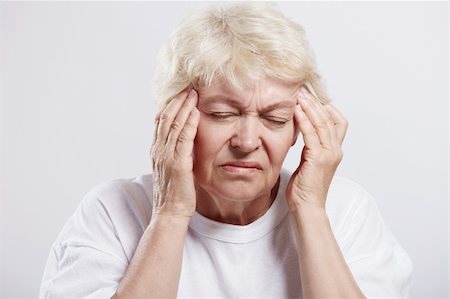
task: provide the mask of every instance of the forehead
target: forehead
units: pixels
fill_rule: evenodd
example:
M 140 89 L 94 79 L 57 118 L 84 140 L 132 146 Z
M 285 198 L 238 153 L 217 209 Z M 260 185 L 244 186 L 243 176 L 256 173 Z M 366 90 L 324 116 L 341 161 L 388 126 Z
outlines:
M 264 78 L 255 81 L 247 85 L 241 89 L 234 88 L 223 80 L 217 79 L 212 82 L 211 86 L 198 88 L 200 101 L 204 103 L 209 102 L 225 101 L 230 101 L 250 104 L 250 102 L 256 102 L 259 104 L 271 104 L 282 101 L 287 101 L 289 100 L 295 103 L 297 94 L 301 85 L 300 83 L 289 83 L 274 79 L 268 78 Z

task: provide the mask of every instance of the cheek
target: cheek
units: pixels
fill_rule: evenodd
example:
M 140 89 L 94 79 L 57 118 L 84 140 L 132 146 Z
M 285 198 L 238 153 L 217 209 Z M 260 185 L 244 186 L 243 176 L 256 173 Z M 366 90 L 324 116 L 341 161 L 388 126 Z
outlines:
M 267 150 L 270 160 L 274 163 L 278 165 L 282 164 L 292 144 L 293 139 L 294 135 L 294 129 L 290 129 L 283 132 L 279 132 L 276 134 L 272 132 L 272 133 L 268 135 L 268 139 L 266 143 L 267 145 Z
M 197 134 L 194 143 L 194 150 L 196 161 L 205 161 L 214 159 L 217 154 L 223 147 L 226 144 L 227 140 L 225 129 L 221 127 L 219 128 L 215 125 L 203 119 L 201 119 L 197 130 Z

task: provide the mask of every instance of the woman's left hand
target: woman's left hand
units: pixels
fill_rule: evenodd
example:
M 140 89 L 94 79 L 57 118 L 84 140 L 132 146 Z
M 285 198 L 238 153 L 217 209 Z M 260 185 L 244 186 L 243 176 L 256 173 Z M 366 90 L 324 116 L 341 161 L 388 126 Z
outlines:
M 300 164 L 292 176 L 287 188 L 287 199 L 292 212 L 292 209 L 299 210 L 311 207 L 325 210 L 325 203 L 328 191 L 330 185 L 336 170 L 343 156 L 342 145 L 348 126 L 348 122 L 340 112 L 335 107 L 330 104 L 322 104 L 311 95 L 306 89 L 302 87 L 299 93 L 299 98 L 295 113 L 296 124 L 302 135 L 305 145 L 303 149 Z

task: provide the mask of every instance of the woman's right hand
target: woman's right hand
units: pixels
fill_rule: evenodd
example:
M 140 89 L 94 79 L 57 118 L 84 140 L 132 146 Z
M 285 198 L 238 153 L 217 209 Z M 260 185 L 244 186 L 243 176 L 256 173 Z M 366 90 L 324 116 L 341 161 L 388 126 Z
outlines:
M 193 147 L 199 121 L 200 114 L 196 107 L 198 99 L 198 94 L 193 88 L 191 91 L 186 90 L 175 96 L 163 110 L 159 113 L 155 119 L 156 123 L 151 151 L 154 181 L 153 184 L 153 214 L 180 217 L 191 217 L 195 211 L 196 205 L 196 197 L 194 184 L 193 165 Z

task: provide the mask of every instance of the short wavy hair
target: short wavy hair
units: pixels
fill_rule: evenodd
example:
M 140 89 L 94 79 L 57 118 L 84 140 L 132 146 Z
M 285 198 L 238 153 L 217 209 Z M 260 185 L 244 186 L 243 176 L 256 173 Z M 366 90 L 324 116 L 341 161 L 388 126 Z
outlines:
M 152 82 L 152 88 L 155 101 L 163 107 L 177 94 L 188 87 L 209 87 L 217 75 L 234 88 L 240 89 L 251 85 L 254 80 L 267 76 L 274 79 L 278 79 L 290 83 L 301 83 L 317 98 L 322 102 L 329 102 L 321 77 L 318 73 L 313 52 L 306 38 L 304 30 L 300 25 L 284 16 L 276 4 L 269 2 L 249 2 L 245 3 L 217 4 L 199 10 L 195 13 L 184 19 L 174 31 L 159 53 L 159 63 Z

